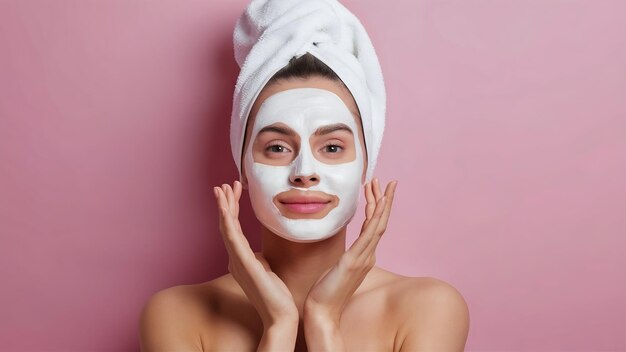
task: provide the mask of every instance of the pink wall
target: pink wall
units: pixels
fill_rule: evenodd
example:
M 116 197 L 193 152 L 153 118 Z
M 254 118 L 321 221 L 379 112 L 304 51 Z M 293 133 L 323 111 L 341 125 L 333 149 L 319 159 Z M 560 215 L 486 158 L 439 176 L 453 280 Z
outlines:
M 466 298 L 472 315 L 467 351 L 626 350 L 624 327 L 626 287 L 625 271 L 626 199 L 626 3 L 620 0 L 398 1 L 395 9 L 381 1 L 344 1 L 363 20 L 378 51 L 388 87 L 388 126 L 377 173 L 383 181 L 399 179 L 398 195 L 389 229 L 378 249 L 378 265 L 403 275 L 438 277 L 456 286 Z M 230 156 L 227 133 L 231 94 L 238 69 L 232 56 L 231 28 L 247 1 L 137 1 L 2 0 L 0 8 L 0 351 L 130 351 L 138 349 L 137 320 L 142 305 L 153 292 L 175 285 L 204 282 L 227 272 L 226 253 L 217 229 L 211 186 L 234 180 L 236 170 Z M 246 198 L 243 223 L 256 250 L 260 247 L 253 216 Z

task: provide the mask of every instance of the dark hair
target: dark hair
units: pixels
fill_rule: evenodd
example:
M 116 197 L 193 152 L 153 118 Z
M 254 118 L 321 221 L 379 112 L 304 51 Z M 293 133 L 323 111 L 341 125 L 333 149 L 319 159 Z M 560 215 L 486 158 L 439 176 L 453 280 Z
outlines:
M 287 65 L 275 73 L 266 84 L 266 86 L 282 79 L 286 80 L 294 78 L 308 78 L 312 76 L 317 76 L 327 78 L 336 82 L 352 95 L 349 89 L 341 79 L 330 67 L 307 51 L 306 53 L 299 57 L 292 57 Z M 357 105 L 357 113 L 360 118 L 360 111 Z
M 347 89 L 345 85 L 338 75 L 328 66 L 323 62 L 308 52 L 297 58 L 295 56 L 291 58 L 288 64 L 277 72 L 267 83 L 268 85 L 271 83 L 281 79 L 300 78 L 307 78 L 311 76 L 321 76 L 338 82 Z

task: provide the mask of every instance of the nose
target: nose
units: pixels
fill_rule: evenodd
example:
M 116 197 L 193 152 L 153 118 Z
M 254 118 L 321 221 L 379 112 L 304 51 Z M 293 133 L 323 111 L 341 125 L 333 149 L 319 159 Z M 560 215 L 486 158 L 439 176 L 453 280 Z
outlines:
M 299 187 L 310 187 L 320 183 L 320 177 L 315 171 L 315 164 L 314 157 L 310 153 L 308 149 L 308 145 L 305 145 L 296 159 L 289 177 L 291 185 L 292 184 Z
M 319 176 L 316 174 L 310 174 L 308 175 L 290 175 L 290 182 L 295 186 L 307 188 L 315 185 L 319 183 Z

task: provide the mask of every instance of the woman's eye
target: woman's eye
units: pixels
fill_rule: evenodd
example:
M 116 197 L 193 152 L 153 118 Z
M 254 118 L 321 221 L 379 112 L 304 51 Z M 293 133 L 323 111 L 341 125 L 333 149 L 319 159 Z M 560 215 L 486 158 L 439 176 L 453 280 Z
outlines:
M 272 152 L 279 153 L 283 153 L 288 151 L 289 150 L 285 147 L 277 144 L 278 145 L 273 145 L 269 146 L 266 150 Z
M 331 144 L 325 146 L 325 151 L 331 153 L 337 153 L 343 149 L 342 147 L 338 145 Z

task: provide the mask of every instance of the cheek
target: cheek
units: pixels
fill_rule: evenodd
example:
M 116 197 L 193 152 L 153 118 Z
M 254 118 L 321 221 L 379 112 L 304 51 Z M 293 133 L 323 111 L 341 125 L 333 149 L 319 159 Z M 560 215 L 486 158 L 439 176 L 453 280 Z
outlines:
M 320 168 L 322 183 L 331 189 L 336 193 L 341 193 L 347 190 L 352 190 L 360 187 L 362 177 L 363 169 L 362 161 L 357 158 L 351 162 L 331 165 L 325 165 Z
M 274 166 L 257 163 L 247 163 L 246 168 L 251 171 L 247 173 L 250 195 L 256 194 L 268 196 L 273 196 L 280 192 L 281 192 L 288 188 L 289 168 L 284 166 Z
M 328 192 L 336 195 L 339 199 L 339 203 L 336 214 L 353 214 L 358 204 L 361 191 L 362 161 L 357 159 L 349 163 L 335 165 L 329 168 L 333 172 L 326 172 L 326 177 Z

